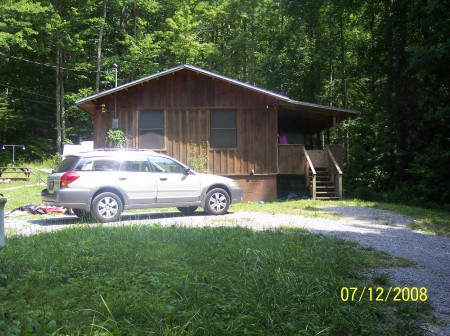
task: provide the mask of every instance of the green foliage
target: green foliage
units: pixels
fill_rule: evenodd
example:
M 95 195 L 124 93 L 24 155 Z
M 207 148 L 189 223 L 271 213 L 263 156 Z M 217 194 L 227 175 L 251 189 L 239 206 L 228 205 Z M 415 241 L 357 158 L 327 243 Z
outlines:
M 44 161 L 40 164 L 44 167 L 56 168 L 62 161 L 62 155 L 59 153 L 57 153 L 51 157 L 46 161 Z
M 12 50 L 17 47 L 22 48 L 33 48 L 37 47 L 40 33 L 43 32 L 43 28 L 46 28 L 45 22 L 45 18 L 49 11 L 49 8 L 44 4 L 31 1 L 25 0 L 20 2 L 12 1 L 4 1 L 0 7 L 0 17 L 2 18 L 0 21 L 0 50 Z M 42 23 L 42 27 L 38 25 Z
M 167 228 L 135 225 L 112 228 L 83 226 L 29 237 L 15 236 L 9 238 L 7 246 L 0 254 L 0 333 L 11 335 L 85 335 L 143 335 L 147 334 L 170 335 L 240 335 L 244 334 L 289 335 L 328 333 L 335 334 L 399 335 L 420 333 L 419 325 L 422 321 L 425 304 L 408 302 L 397 304 L 390 302 L 375 304 L 366 299 L 356 303 L 342 302 L 339 296 L 341 287 L 374 285 L 379 278 L 372 279 L 362 274 L 374 267 L 387 267 L 400 264 L 398 260 L 393 263 L 389 256 L 372 250 L 359 248 L 354 244 L 339 240 L 292 231 L 288 234 L 277 232 L 256 232 L 247 229 L 231 228 Z
M 26 153 L 26 160 L 57 151 L 56 132 L 64 129 L 64 137 L 75 143 L 92 138 L 92 117 L 74 106 L 75 101 L 94 92 L 97 62 L 100 66 L 100 91 L 114 86 L 113 63 L 119 64 L 119 85 L 182 63 L 189 63 L 287 95 L 299 100 L 361 110 L 361 117 L 344 123 L 341 127 L 346 150 L 346 184 L 354 194 L 399 196 L 401 190 L 409 190 L 417 204 L 425 202 L 430 206 L 449 202 L 448 185 L 442 182 L 442 169 L 446 170 L 450 145 L 449 56 L 450 48 L 447 3 L 439 0 L 421 1 L 322 1 L 228 0 L 220 1 L 94 0 L 39 1 L 21 0 L 0 2 L 0 143 L 22 143 L 33 149 Z M 56 56 L 59 52 L 65 109 L 60 114 L 64 122 L 56 125 L 55 74 Z M 97 50 L 101 28 L 103 32 L 102 50 Z
M 215 52 L 215 47 L 214 43 L 207 41 L 207 35 L 203 33 L 203 29 L 208 29 L 208 27 L 201 27 L 205 24 L 203 20 L 207 14 L 212 8 L 205 1 L 198 1 L 184 0 L 179 2 L 178 7 L 173 16 L 166 20 L 167 26 L 167 30 L 163 33 L 168 50 L 173 54 L 175 63 L 187 64 L 185 63 L 193 64 Z
M 109 147 L 116 148 L 123 148 L 124 144 L 125 144 L 127 139 L 125 134 L 122 130 L 116 129 L 109 129 L 107 133 L 107 143 Z
M 203 142 L 202 146 L 198 146 L 192 143 L 188 145 L 188 152 L 189 150 L 188 156 L 187 163 L 190 168 L 197 172 L 204 173 L 212 173 L 212 171 L 208 169 L 209 151 L 210 147 L 208 142 Z
M 66 115 L 65 115 L 67 123 L 66 128 L 66 139 L 71 141 L 75 144 L 80 143 L 84 140 L 89 140 L 93 138 L 93 120 L 91 116 L 86 113 L 82 112 L 74 103 L 79 99 L 83 98 L 93 93 L 91 89 L 81 89 L 76 93 L 66 93 L 65 97 L 67 104 Z

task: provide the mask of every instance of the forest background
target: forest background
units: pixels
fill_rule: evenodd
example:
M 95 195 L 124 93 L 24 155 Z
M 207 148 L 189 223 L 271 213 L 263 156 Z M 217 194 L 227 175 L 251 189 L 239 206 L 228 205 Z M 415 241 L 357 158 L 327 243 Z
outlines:
M 345 122 L 341 127 L 346 153 L 346 195 L 362 198 L 450 208 L 450 106 L 449 102 L 450 56 L 449 0 L 155 0 L 3 0 L 0 5 L 0 144 L 26 144 L 26 150 L 20 153 L 19 160 L 34 160 L 59 153 L 64 143 L 78 143 L 92 138 L 92 119 L 74 105 L 74 101 L 93 93 L 113 87 L 115 79 L 113 64 L 118 64 L 118 85 L 185 63 L 193 65 L 285 95 L 297 100 L 354 109 L 361 112 L 359 117 Z M 1 165 L 9 163 L 12 155 L 5 150 L 0 152 Z

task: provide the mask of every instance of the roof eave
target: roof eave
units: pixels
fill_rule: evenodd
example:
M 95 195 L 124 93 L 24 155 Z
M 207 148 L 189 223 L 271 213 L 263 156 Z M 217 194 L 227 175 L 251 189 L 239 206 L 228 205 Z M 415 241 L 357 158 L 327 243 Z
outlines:
M 150 80 L 155 79 L 170 73 L 175 72 L 183 68 L 183 65 L 177 67 L 157 73 L 137 80 L 118 86 L 90 96 L 81 99 L 75 102 L 77 106 L 97 99 L 114 93 L 145 82 Z
M 340 113 L 344 114 L 348 117 L 360 114 L 359 111 L 311 103 L 293 100 L 286 96 L 273 92 L 224 76 L 190 65 L 185 64 L 133 81 L 81 99 L 75 102 L 76 105 L 81 108 L 81 105 L 92 103 L 99 98 L 107 96 L 139 84 L 144 83 L 149 81 L 181 70 L 186 69 L 218 79 L 223 80 L 236 85 L 270 96 L 278 100 L 278 104 L 301 108 L 308 108 L 336 113 Z
M 275 98 L 286 101 L 290 101 L 290 98 L 280 94 L 276 93 L 233 79 L 199 68 L 189 65 L 185 64 L 177 67 L 166 70 L 143 78 L 124 84 L 84 98 L 79 100 L 74 103 L 78 106 L 83 104 L 97 99 L 117 92 L 142 83 L 179 71 L 183 69 L 187 69 L 209 76 L 214 78 L 223 80 L 236 85 L 243 87 L 268 95 L 272 96 Z
M 321 110 L 327 112 L 335 113 L 346 114 L 350 116 L 355 116 L 360 114 L 360 111 L 356 110 L 349 109 L 332 106 L 323 105 L 319 104 L 304 102 L 303 101 L 289 100 L 289 101 L 278 104 L 282 107 L 290 107 L 295 109 L 298 108 L 308 108 L 317 110 Z

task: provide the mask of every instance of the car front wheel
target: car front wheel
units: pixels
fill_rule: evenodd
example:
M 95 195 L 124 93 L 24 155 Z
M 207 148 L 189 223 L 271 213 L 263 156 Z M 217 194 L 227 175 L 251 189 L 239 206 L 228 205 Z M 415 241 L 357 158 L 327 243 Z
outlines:
M 111 222 L 118 221 L 120 217 L 123 210 L 123 206 L 122 202 L 120 198 L 117 194 L 110 192 L 105 192 L 96 196 L 93 200 L 91 206 L 91 214 L 97 219 L 101 222 Z
M 230 205 L 230 198 L 227 192 L 220 188 L 216 188 L 209 191 L 206 196 L 205 203 L 205 210 L 211 215 L 221 215 L 226 214 Z

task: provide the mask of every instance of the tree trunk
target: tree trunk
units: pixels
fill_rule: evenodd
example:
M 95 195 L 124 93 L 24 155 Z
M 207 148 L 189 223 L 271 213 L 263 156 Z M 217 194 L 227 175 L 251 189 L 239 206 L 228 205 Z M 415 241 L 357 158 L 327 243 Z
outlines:
M 64 83 L 62 65 L 62 54 L 61 49 L 59 43 L 57 43 L 56 58 L 56 72 L 55 76 L 56 86 L 56 127 L 57 135 L 56 140 L 57 148 L 58 152 L 62 153 L 62 145 L 64 141 L 65 137 L 65 108 L 64 87 Z
M 61 63 L 60 65 L 61 58 L 60 56 L 61 52 L 59 42 L 59 37 L 56 44 L 56 70 L 55 74 L 56 90 L 55 94 L 56 102 L 56 141 L 57 151 L 62 154 L 62 141 L 61 118 L 62 120 L 61 111 Z
M 103 20 L 100 27 L 98 43 L 97 48 L 97 60 L 96 77 L 95 92 L 98 93 L 99 91 L 100 80 L 101 60 L 102 40 L 103 38 L 104 30 L 106 19 L 107 9 L 106 4 L 107 6 L 107 0 L 103 0 Z
M 247 82 L 247 20 L 245 17 L 243 20 L 243 31 L 244 37 L 243 39 L 244 43 L 243 48 L 242 73 L 242 80 L 243 82 Z
M 347 85 L 346 80 L 347 82 L 346 73 L 346 56 L 345 58 L 346 52 L 345 38 L 344 31 L 344 11 L 342 11 L 340 16 L 340 20 L 339 24 L 340 28 L 340 36 L 341 52 L 340 56 L 341 60 L 342 78 L 342 85 L 343 103 L 343 107 L 346 108 L 348 107 L 347 96 Z
M 66 137 L 65 116 L 65 93 L 63 72 L 60 69 L 60 117 L 61 137 L 61 143 L 64 143 L 64 141 Z M 63 64 L 62 59 L 62 55 L 60 54 L 61 59 L 60 60 L 60 64 Z

